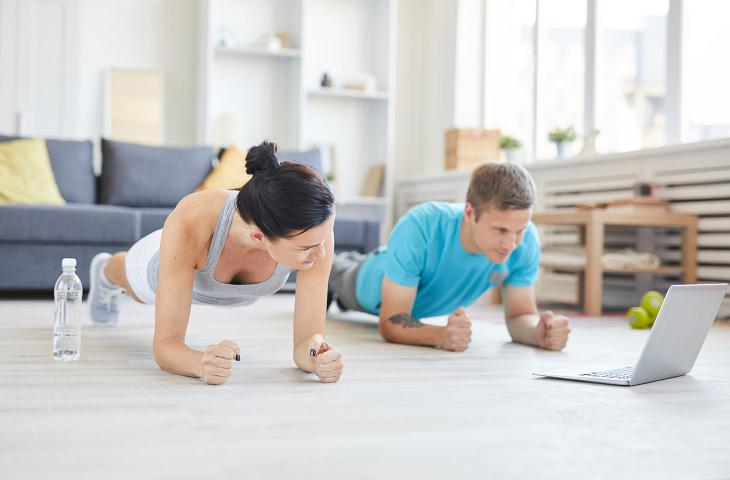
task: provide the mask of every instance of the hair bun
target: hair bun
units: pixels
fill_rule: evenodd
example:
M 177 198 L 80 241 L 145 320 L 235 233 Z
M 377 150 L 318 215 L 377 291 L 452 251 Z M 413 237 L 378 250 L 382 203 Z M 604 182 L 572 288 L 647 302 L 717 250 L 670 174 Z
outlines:
M 262 171 L 271 170 L 275 169 L 279 167 L 279 161 L 276 153 L 278 149 L 276 143 L 265 141 L 259 145 L 251 147 L 246 154 L 245 163 L 246 173 L 252 175 Z

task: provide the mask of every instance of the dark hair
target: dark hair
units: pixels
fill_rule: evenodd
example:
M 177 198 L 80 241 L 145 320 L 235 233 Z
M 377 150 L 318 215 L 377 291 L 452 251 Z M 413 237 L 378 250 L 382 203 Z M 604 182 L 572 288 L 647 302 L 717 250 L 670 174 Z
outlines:
M 522 166 L 511 163 L 488 163 L 480 166 L 473 172 L 467 194 L 467 201 L 475 208 L 478 218 L 481 212 L 495 206 L 498 210 L 525 209 L 532 207 L 536 199 L 536 187 L 528 171 Z
M 335 198 L 328 185 L 319 172 L 312 168 L 303 164 L 288 161 L 280 162 L 277 156 L 278 145 L 265 140 L 261 145 L 250 147 L 245 159 L 246 172 L 253 176 L 240 190 L 236 199 L 238 213 L 246 222 L 253 223 L 270 239 L 295 236 L 321 224 L 333 214 Z

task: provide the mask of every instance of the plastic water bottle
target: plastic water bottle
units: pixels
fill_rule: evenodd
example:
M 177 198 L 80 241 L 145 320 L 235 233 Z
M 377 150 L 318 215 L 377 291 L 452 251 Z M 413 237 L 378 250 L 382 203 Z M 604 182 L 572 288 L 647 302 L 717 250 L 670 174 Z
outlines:
M 76 258 L 63 258 L 62 263 L 63 272 L 55 283 L 54 292 L 55 305 L 53 339 L 53 358 L 58 361 L 73 361 L 78 360 L 80 355 L 81 329 L 82 285 L 80 279 L 75 273 Z

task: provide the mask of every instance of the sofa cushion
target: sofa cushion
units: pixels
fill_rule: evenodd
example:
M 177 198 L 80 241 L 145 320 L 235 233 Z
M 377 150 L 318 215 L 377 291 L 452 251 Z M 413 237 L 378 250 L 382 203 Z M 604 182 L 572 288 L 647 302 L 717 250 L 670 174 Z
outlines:
M 85 141 L 46 139 L 46 145 L 54 175 L 60 194 L 67 202 L 78 203 L 96 203 L 96 181 L 93 169 L 93 146 L 91 141 Z M 21 137 L 4 136 L 0 135 L 0 143 L 18 139 Z
M 57 205 L 64 205 L 65 203 L 58 190 L 45 143 L 42 139 L 23 139 L 0 144 L 0 204 Z
M 75 204 L 67 204 L 63 206 L 13 205 L 0 206 L 0 237 L 0 241 L 21 242 L 83 243 L 131 243 L 140 238 L 140 212 L 129 208 L 110 206 Z
M 379 246 L 380 226 L 379 222 L 372 220 L 367 220 L 355 218 L 337 217 L 334 226 L 335 248 L 337 252 L 346 251 L 358 251 L 361 253 L 367 253 L 373 250 Z
M 46 298 L 53 299 L 52 291 L 56 280 L 61 273 L 61 262 L 64 257 L 76 258 L 77 262 L 76 273 L 80 277 L 84 289 L 90 288 L 89 275 L 91 262 L 95 255 L 101 252 L 111 252 L 128 251 L 132 244 L 128 243 L 22 243 L 0 242 L 0 258 L 3 258 L 3 270 L 12 274 L 0 275 L 0 290 L 35 290 L 48 292 Z
M 102 139 L 102 167 L 100 187 L 100 203 L 140 207 L 174 207 L 180 199 L 193 191 L 206 177 L 211 168 L 214 155 L 211 147 L 164 147 L 143 145 Z
M 218 165 L 216 165 L 196 191 L 201 191 L 211 189 L 225 189 L 229 190 L 236 189 L 240 189 L 252 177 L 245 171 L 245 153 L 235 145 L 231 145 L 225 149 L 220 157 Z
M 141 218 L 141 236 L 144 236 L 154 231 L 162 228 L 167 217 L 172 212 L 172 208 L 166 207 L 156 208 L 145 207 L 136 209 L 140 212 Z

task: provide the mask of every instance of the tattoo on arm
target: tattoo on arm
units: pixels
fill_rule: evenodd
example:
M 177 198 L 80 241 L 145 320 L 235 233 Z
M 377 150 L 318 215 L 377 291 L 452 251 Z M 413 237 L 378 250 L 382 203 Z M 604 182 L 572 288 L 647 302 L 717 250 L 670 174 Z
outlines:
M 418 327 L 422 327 L 424 324 L 419 320 L 411 316 L 410 314 L 403 313 L 391 316 L 389 319 L 391 323 L 401 325 L 405 328 Z

